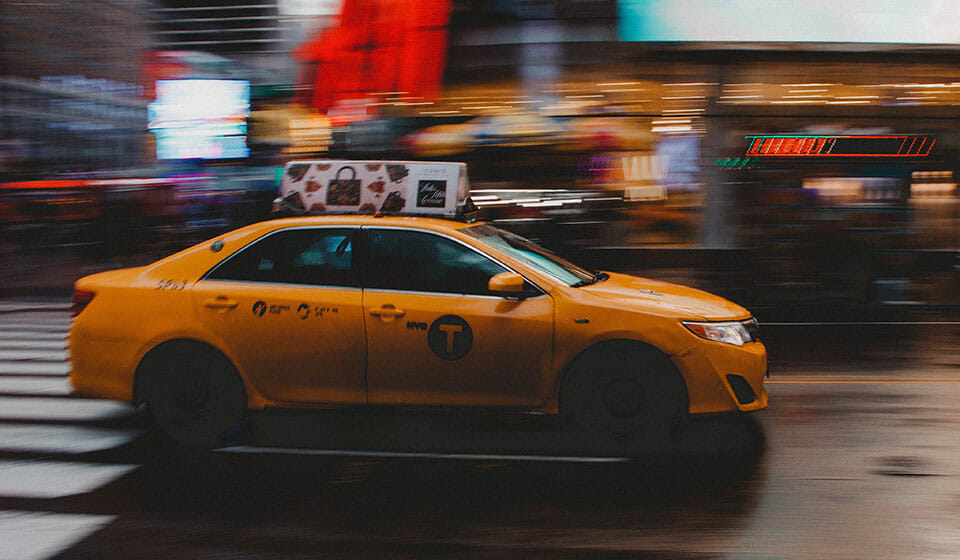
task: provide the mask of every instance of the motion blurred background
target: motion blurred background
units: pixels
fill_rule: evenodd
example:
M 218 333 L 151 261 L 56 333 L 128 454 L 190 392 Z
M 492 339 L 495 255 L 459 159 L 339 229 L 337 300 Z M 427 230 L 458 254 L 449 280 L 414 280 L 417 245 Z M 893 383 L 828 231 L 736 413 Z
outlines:
M 765 0 L 417 0 L 7 0 L 0 15 L 0 297 L 67 296 L 77 275 L 146 262 L 235 227 L 268 218 L 284 161 L 329 157 L 467 161 L 475 199 L 490 219 L 589 266 L 682 282 L 719 293 L 753 309 L 761 320 L 821 316 L 875 318 L 910 311 L 952 314 L 960 303 L 960 200 L 956 184 L 960 163 L 960 5 L 950 0 Z

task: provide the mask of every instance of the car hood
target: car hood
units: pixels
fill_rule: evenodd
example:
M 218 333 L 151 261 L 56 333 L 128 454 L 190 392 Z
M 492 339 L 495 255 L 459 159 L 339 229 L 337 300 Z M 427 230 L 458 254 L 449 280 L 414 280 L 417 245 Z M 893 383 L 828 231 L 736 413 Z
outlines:
M 670 283 L 615 273 L 609 273 L 609 278 L 601 282 L 580 288 L 584 292 L 604 299 L 615 300 L 617 305 L 639 306 L 661 314 L 672 312 L 683 318 L 710 320 L 736 320 L 750 318 L 750 313 L 746 309 L 721 297 L 696 289 Z

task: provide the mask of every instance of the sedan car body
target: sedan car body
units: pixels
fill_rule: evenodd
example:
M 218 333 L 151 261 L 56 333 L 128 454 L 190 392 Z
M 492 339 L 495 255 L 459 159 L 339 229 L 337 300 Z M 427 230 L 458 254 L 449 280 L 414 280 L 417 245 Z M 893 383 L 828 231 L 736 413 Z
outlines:
M 103 272 L 76 281 L 75 316 L 70 332 L 71 382 L 77 394 L 148 404 L 163 431 L 183 443 L 212 443 L 248 409 L 389 406 L 565 414 L 613 434 L 662 429 L 692 414 L 758 410 L 766 406 L 766 353 L 748 311 L 722 298 L 691 288 L 618 274 L 587 272 L 514 235 L 486 224 L 425 217 L 343 215 L 274 219 L 244 227 L 144 267 Z

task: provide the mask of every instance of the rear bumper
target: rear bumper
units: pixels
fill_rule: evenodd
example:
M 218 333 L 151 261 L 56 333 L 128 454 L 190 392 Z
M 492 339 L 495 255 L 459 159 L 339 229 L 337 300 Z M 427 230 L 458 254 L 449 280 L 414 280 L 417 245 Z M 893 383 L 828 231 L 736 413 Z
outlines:
M 68 378 L 74 395 L 79 396 L 109 399 L 128 403 L 132 402 L 133 394 L 134 367 L 136 350 L 130 343 L 97 339 L 92 339 L 76 329 L 72 329 L 69 336 L 69 358 L 68 363 L 70 367 Z

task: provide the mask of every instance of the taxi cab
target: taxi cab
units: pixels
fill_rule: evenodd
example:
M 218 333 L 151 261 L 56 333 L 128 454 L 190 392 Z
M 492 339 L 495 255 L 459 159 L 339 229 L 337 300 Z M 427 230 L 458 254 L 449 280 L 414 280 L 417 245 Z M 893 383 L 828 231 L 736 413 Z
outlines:
M 147 405 L 161 432 L 183 444 L 214 445 L 251 410 L 267 408 L 407 407 L 417 409 L 551 414 L 605 437 L 670 433 L 692 415 L 754 411 L 766 407 L 766 350 L 758 338 L 757 323 L 747 310 L 717 296 L 678 285 L 613 273 L 587 271 L 516 235 L 484 223 L 425 215 L 394 215 L 376 208 L 374 213 L 291 217 L 261 222 L 230 232 L 144 267 L 115 270 L 84 277 L 75 283 L 73 321 L 69 336 L 72 387 L 77 394 Z M 408 170 L 390 175 L 380 162 L 326 162 L 288 164 L 284 178 L 300 177 L 281 189 L 282 200 L 339 202 L 325 206 L 360 206 L 364 196 L 385 205 L 394 186 L 409 210 L 422 202 L 448 210 L 464 203 L 465 168 L 459 164 L 397 163 Z M 351 190 L 357 185 L 368 192 L 356 200 Z

